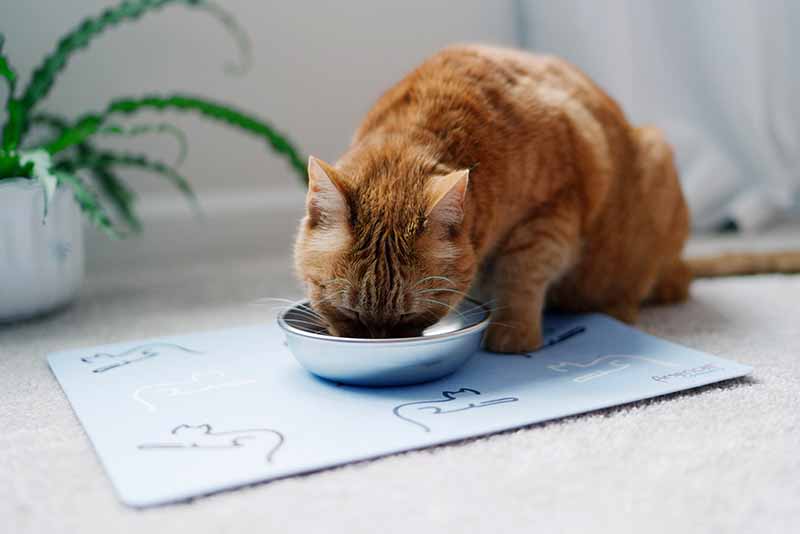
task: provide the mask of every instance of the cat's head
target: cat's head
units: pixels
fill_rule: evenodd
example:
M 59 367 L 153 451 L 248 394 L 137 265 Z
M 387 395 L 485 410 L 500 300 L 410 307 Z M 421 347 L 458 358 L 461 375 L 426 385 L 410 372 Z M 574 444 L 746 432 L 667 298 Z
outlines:
M 418 335 L 426 328 L 448 313 L 463 297 L 476 270 L 474 253 L 464 226 L 469 171 L 465 170 L 437 174 L 423 168 L 407 170 L 418 176 L 403 176 L 403 180 L 392 179 L 393 170 L 355 180 L 312 156 L 309 160 L 309 184 L 305 216 L 301 222 L 295 249 L 295 262 L 299 277 L 306 283 L 312 306 L 326 321 L 330 334 L 347 337 L 386 338 Z

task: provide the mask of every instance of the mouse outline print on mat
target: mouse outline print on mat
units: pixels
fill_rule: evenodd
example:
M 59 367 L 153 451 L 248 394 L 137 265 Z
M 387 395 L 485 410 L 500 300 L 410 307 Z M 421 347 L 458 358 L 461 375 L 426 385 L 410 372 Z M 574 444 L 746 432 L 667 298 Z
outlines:
M 266 462 L 271 463 L 276 452 L 281 448 L 285 441 L 285 437 L 280 431 L 268 428 L 255 428 L 215 432 L 210 424 L 205 423 L 198 425 L 181 424 L 171 430 L 171 434 L 178 437 L 180 441 L 166 442 L 142 443 L 136 447 L 140 450 L 225 450 L 245 447 L 251 443 L 256 443 L 260 437 L 268 436 L 275 439 L 275 443 L 267 447 Z
M 99 363 L 102 365 L 91 370 L 94 373 L 103 373 L 110 370 L 159 356 L 164 352 L 168 350 L 173 350 L 191 354 L 201 354 L 201 352 L 172 343 L 162 342 L 155 342 L 133 347 L 116 354 L 103 352 L 93 354 L 93 355 L 81 358 L 81 361 L 86 364 L 95 364 Z
M 606 367 L 590 371 L 572 378 L 572 382 L 581 383 L 586 382 L 621 371 L 632 366 L 632 360 L 643 361 L 657 365 L 670 368 L 676 368 L 680 367 L 679 365 L 654 358 L 636 355 L 612 354 L 597 357 L 587 362 L 561 361 L 554 364 L 547 365 L 547 368 L 558 373 L 566 373 L 570 372 L 570 367 L 577 369 L 587 369 L 598 366 L 603 363 L 607 363 Z
M 458 401 L 469 397 L 482 395 L 480 391 L 469 388 L 461 388 L 454 391 L 445 391 L 441 392 L 442 399 L 425 400 L 408 402 L 396 406 L 393 410 L 394 415 L 400 419 L 412 424 L 427 432 L 431 431 L 431 427 L 410 416 L 414 413 L 421 415 L 437 415 L 461 412 L 471 409 L 480 408 L 519 401 L 518 397 L 505 397 L 481 401 L 477 403 L 469 402 L 462 406 Z
M 192 373 L 190 379 L 186 381 L 163 383 L 141 386 L 133 392 L 132 397 L 135 401 L 143 405 L 152 413 L 157 411 L 157 406 L 154 399 L 160 394 L 168 398 L 191 395 L 222 389 L 236 387 L 256 383 L 255 379 L 221 382 L 205 377 L 216 377 L 221 380 L 226 377 L 225 372 L 210 369 L 203 372 Z

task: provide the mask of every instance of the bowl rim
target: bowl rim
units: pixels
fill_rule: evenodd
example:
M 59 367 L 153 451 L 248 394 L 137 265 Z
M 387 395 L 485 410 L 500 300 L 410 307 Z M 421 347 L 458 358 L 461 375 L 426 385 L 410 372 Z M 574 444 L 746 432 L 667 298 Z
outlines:
M 488 326 L 491 320 L 491 313 L 486 304 L 470 297 L 465 297 L 463 299 L 481 307 L 486 314 L 484 319 L 470 326 L 453 331 L 427 336 L 421 336 L 402 338 L 347 338 L 309 332 L 288 324 L 285 319 L 286 315 L 300 305 L 310 303 L 309 299 L 302 299 L 295 302 L 288 308 L 280 312 L 277 317 L 278 325 L 286 332 L 291 334 L 314 339 L 341 343 L 362 344 L 390 344 L 395 345 L 417 343 L 426 343 L 452 339 L 483 330 Z

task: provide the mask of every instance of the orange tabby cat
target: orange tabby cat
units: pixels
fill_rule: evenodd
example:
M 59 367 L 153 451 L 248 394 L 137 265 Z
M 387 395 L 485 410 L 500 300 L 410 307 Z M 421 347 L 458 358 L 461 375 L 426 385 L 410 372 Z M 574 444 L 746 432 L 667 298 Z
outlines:
M 447 313 L 471 288 L 492 299 L 493 315 L 486 339 L 489 350 L 500 352 L 528 352 L 542 345 L 541 317 L 544 306 L 566 311 L 599 311 L 633 323 L 643 301 L 672 302 L 686 299 L 692 275 L 680 256 L 689 230 L 688 214 L 669 147 L 657 128 L 631 126 L 617 104 L 577 68 L 557 58 L 486 46 L 456 46 L 434 55 L 381 97 L 363 121 L 346 153 L 332 166 L 310 157 L 307 214 L 301 223 L 295 251 L 297 273 L 307 284 L 312 307 L 323 317 L 333 335 L 353 337 L 397 337 L 415 335 Z

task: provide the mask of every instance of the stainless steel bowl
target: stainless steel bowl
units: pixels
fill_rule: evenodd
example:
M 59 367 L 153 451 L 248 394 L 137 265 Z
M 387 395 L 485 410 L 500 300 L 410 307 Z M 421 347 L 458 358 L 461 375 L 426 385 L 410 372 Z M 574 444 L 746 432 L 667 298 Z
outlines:
M 489 323 L 489 311 L 483 304 L 471 299 L 464 299 L 455 310 L 427 329 L 418 337 L 386 339 L 345 338 L 329 335 L 324 328 L 309 324 L 308 314 L 302 309 L 308 306 L 308 302 L 300 302 L 278 315 L 278 323 L 285 333 L 287 344 L 291 352 L 303 367 L 315 375 L 340 383 L 363 386 L 397 386 L 415 384 L 434 380 L 451 374 L 465 363 L 479 349 L 483 334 Z

